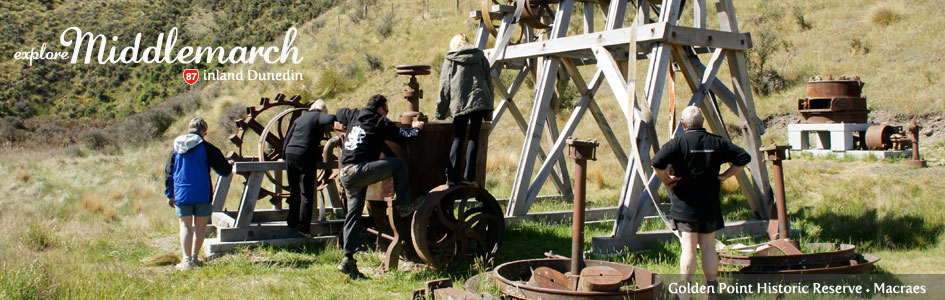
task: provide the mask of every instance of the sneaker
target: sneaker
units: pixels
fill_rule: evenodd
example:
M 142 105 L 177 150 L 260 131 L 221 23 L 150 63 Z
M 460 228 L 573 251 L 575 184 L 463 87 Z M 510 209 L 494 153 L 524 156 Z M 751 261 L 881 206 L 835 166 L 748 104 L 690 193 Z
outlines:
M 412 202 L 405 204 L 396 206 L 397 213 L 404 218 L 409 217 L 424 204 L 425 196 L 419 196 L 421 197 L 414 198 Z
M 193 262 L 189 261 L 191 260 L 185 260 L 175 266 L 176 269 L 182 271 L 189 270 L 193 268 L 194 267 Z
M 202 260 L 196 257 L 193 257 L 191 263 L 193 267 L 198 267 L 202 266 L 203 262 Z
M 347 275 L 352 279 L 367 278 L 363 274 L 359 272 L 357 265 L 355 260 L 351 258 L 345 257 L 338 266 L 337 269 L 341 272 Z

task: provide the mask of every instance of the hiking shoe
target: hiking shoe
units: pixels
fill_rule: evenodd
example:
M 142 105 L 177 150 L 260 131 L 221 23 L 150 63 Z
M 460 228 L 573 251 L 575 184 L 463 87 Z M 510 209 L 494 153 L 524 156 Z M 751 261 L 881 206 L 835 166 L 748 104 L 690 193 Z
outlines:
M 185 260 L 175 266 L 176 269 L 182 271 L 189 270 L 193 268 L 194 266 L 192 261 L 185 259 Z
M 366 278 L 358 269 L 357 265 L 355 260 L 351 258 L 345 257 L 338 266 L 337 269 L 341 272 L 349 276 L 350 278 L 355 279 Z
M 400 217 L 404 218 L 409 217 L 424 204 L 425 196 L 419 196 L 421 197 L 414 198 L 413 201 L 402 205 L 396 205 L 395 208 Z

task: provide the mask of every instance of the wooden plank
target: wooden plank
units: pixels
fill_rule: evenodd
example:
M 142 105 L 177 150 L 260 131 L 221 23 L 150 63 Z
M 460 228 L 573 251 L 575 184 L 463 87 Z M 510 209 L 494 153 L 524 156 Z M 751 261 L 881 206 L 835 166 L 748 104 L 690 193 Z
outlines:
M 588 2 L 584 2 L 583 5 L 584 18 L 583 19 L 583 33 L 586 34 L 594 32 L 594 17 L 595 19 L 594 7 L 597 3 Z
M 475 41 L 475 46 L 480 49 L 484 49 L 487 45 L 490 35 L 483 20 L 479 19 L 479 24 L 477 30 Z
M 626 166 L 627 162 L 627 157 L 606 118 L 593 97 L 591 97 L 588 106 L 590 111 L 619 162 L 622 166 Z M 573 60 L 568 58 L 563 58 L 562 62 L 568 73 L 575 74 L 581 74 Z M 584 82 L 582 77 L 576 75 L 571 76 L 572 80 L 577 87 L 579 92 L 583 95 L 587 94 L 587 88 L 582 89 L 581 87 L 587 86 Z M 594 93 L 591 93 L 591 95 L 595 94 L 601 82 L 598 78 L 603 75 L 599 69 L 592 78 L 592 82 L 599 82 L 592 85 Z
M 567 168 L 567 161 L 563 159 L 563 153 L 561 152 L 556 153 L 548 153 L 548 158 L 544 161 L 551 161 L 555 166 L 553 169 L 555 177 L 557 177 L 564 183 L 570 183 L 571 181 Z M 546 116 L 546 126 L 548 137 L 549 147 L 553 145 L 555 141 L 559 138 L 559 133 L 556 121 L 556 117 L 554 113 L 551 113 Z M 565 197 L 565 199 L 573 199 L 573 192 L 570 184 L 564 184 L 564 190 L 560 191 Z M 525 198 L 529 200 L 529 208 L 532 202 L 533 204 L 532 198 Z M 537 192 L 533 195 L 537 197 Z
M 627 166 L 628 162 L 628 159 L 621 145 L 619 140 L 607 120 L 604 114 L 596 102 L 597 101 L 592 101 L 589 105 L 589 110 L 597 123 L 609 145 L 621 166 Z
M 557 59 L 552 59 L 551 61 L 544 64 L 541 77 L 536 88 L 535 102 L 529 122 L 529 126 L 527 130 L 519 165 L 516 172 L 516 177 L 510 197 L 511 202 L 507 212 L 507 216 L 519 216 L 527 213 L 528 207 L 527 192 L 541 140 L 542 136 L 542 131 L 548 110 L 554 86 L 557 70 L 560 64 Z
M 286 161 L 267 161 L 265 162 L 238 162 L 234 163 L 233 172 L 236 173 L 244 173 L 264 171 L 282 171 L 287 169 Z
M 510 114 L 516 122 L 521 131 L 522 131 L 523 135 L 527 135 L 528 127 L 523 115 L 514 102 L 508 102 L 508 110 Z M 565 189 L 564 187 L 565 183 L 562 183 L 558 177 L 552 177 L 552 181 L 555 185 L 558 191 L 560 192 Z M 536 149 L 539 161 L 544 161 L 547 157 L 544 152 L 540 147 Z
M 641 232 L 625 237 L 592 237 L 592 251 L 599 254 L 616 253 L 648 249 L 652 248 L 656 242 L 676 239 L 675 235 L 669 229 Z M 766 234 L 768 220 L 748 220 L 744 221 L 726 222 L 725 228 L 716 232 L 717 237 L 727 237 L 754 236 Z
M 607 13 L 604 29 L 606 31 L 615 29 L 623 26 L 623 19 L 625 18 L 626 12 L 627 1 L 615 0 L 614 1 L 610 1 Z
M 205 239 L 204 249 L 208 256 L 214 257 L 240 249 L 264 246 L 277 247 L 297 247 L 306 245 L 333 244 L 337 244 L 338 240 L 337 236 L 321 236 L 323 237 L 301 238 L 294 238 L 276 239 L 260 241 L 222 242 L 217 238 Z
M 218 228 L 222 228 L 233 227 L 236 223 L 235 219 L 226 213 L 222 212 L 213 212 L 211 215 L 211 224 Z
M 696 0 L 692 2 L 694 3 L 693 10 L 693 14 L 694 18 L 693 23 L 693 27 L 702 29 L 706 28 L 706 21 L 707 17 L 706 8 L 706 0 Z
M 224 242 L 254 240 L 259 241 L 264 240 L 302 237 L 297 230 L 286 226 L 285 222 L 276 222 L 274 223 L 263 223 L 245 228 L 222 228 L 218 229 L 218 236 L 220 240 Z M 344 219 L 314 222 L 310 226 L 311 236 L 319 236 L 336 235 L 340 233 L 343 226 Z
M 529 213 L 524 216 L 509 216 L 505 218 L 506 224 L 510 225 L 527 221 L 534 222 L 540 222 L 550 224 L 569 224 L 573 223 L 573 210 L 561 210 L 559 211 L 537 212 Z M 617 208 L 616 206 L 609 207 L 589 208 L 585 210 L 585 223 L 589 223 L 600 222 L 608 220 L 613 220 L 616 214 Z
M 256 203 L 259 193 L 264 175 L 264 172 L 252 172 L 247 181 L 239 208 L 239 213 L 236 219 L 236 227 L 241 228 L 246 228 L 249 226 L 252 219 Z
M 507 46 L 503 55 L 496 57 L 496 61 L 503 62 L 545 56 L 560 56 L 591 57 L 592 55 L 588 49 L 592 47 L 603 47 L 613 50 L 624 50 L 630 39 L 631 28 L 622 28 L 614 30 L 578 35 L 543 41 L 539 41 Z M 673 44 L 741 50 L 747 50 L 752 45 L 748 34 L 675 26 L 665 23 L 651 23 L 639 26 L 637 30 L 637 44 L 640 45 L 660 42 Z M 495 52 L 495 48 L 485 50 L 486 55 L 491 57 Z M 709 36 L 713 36 L 710 41 Z
M 225 176 L 219 176 L 215 188 L 212 200 L 212 212 L 221 212 L 225 206 L 225 202 L 227 197 L 229 188 L 232 181 L 233 175 L 232 174 Z
M 493 124 L 497 123 L 500 120 L 508 106 L 508 102 L 513 100 L 512 98 L 517 92 L 525 78 L 529 73 L 529 66 L 525 65 L 520 71 L 513 80 L 511 85 L 508 89 L 508 91 L 505 90 L 499 78 L 500 77 L 492 77 L 493 83 L 497 90 L 496 92 L 502 100 L 494 110 L 492 120 Z M 489 129 L 489 135 L 494 130 L 497 126 L 491 126 Z M 498 84 L 494 83 L 499 80 Z
M 498 58 L 502 56 L 509 43 L 511 36 L 513 30 L 514 32 L 515 25 L 511 25 L 515 17 L 511 14 L 505 14 L 498 29 L 493 53 L 487 53 L 486 55 L 489 59 L 490 63 L 490 67 L 494 66 Z

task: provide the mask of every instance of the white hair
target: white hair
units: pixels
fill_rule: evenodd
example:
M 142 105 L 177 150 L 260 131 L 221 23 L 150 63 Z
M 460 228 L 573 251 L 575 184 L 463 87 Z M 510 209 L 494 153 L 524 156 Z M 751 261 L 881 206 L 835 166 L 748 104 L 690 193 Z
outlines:
M 695 106 L 688 106 L 684 108 L 681 114 L 681 119 L 683 123 L 687 129 L 692 128 L 702 128 L 703 126 L 704 118 L 701 113 L 699 109 Z
M 320 99 L 319 99 L 313 103 L 310 107 L 309 111 L 314 111 L 327 112 L 327 106 L 324 100 Z

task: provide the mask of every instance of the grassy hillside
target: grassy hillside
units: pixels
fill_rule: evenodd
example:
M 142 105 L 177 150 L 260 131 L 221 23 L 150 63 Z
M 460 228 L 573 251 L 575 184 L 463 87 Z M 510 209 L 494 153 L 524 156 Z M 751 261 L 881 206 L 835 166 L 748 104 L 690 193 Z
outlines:
M 171 112 L 154 114 L 165 126 L 141 146 L 127 146 L 128 140 L 112 137 L 111 128 L 96 136 L 109 142 L 103 146 L 93 143 L 98 138 L 84 137 L 80 147 L 24 148 L 5 146 L 0 153 L 0 187 L 8 195 L 0 200 L 0 298 L 195 298 L 200 297 L 374 299 L 405 298 L 425 281 L 448 276 L 460 281 L 504 261 L 538 257 L 548 250 L 568 254 L 570 226 L 527 223 L 509 228 L 503 250 L 497 260 L 442 272 L 402 264 L 403 271 L 382 273 L 373 250 L 357 257 L 372 280 L 351 281 L 333 270 L 342 255 L 335 245 L 311 248 L 246 250 L 212 261 L 204 268 L 181 274 L 168 265 L 178 253 L 176 216 L 163 200 L 163 165 L 172 138 L 185 131 L 186 121 L 195 114 L 210 120 L 209 141 L 228 151 L 229 120 L 245 106 L 257 104 L 260 97 L 273 97 L 276 93 L 301 94 L 306 102 L 323 97 L 332 109 L 360 106 L 370 94 L 381 93 L 392 99 L 392 116 L 399 115 L 404 107 L 400 92 L 407 77 L 395 76 L 392 67 L 401 64 L 438 64 L 451 36 L 460 31 L 472 37 L 476 24 L 467 17 L 479 1 L 462 1 L 457 11 L 451 1 L 348 1 L 329 9 L 311 21 L 295 24 L 301 30 L 297 44 L 305 60 L 298 66 L 272 66 L 273 73 L 290 68 L 303 73 L 303 82 L 214 82 L 177 96 L 185 105 L 160 108 Z M 942 112 L 943 88 L 912 75 L 941 69 L 942 60 L 920 61 L 943 51 L 941 40 L 933 34 L 941 31 L 943 17 L 933 1 L 917 1 L 891 9 L 895 15 L 874 22 L 873 4 L 866 1 L 776 4 L 760 1 L 735 1 L 743 30 L 752 32 L 756 43 L 764 30 L 793 45 L 775 49 L 765 65 L 785 79 L 784 89 L 756 99 L 761 116 L 791 112 L 791 103 L 804 95 L 803 83 L 808 76 L 858 74 L 867 82 L 866 90 L 873 108 L 896 112 Z M 804 230 L 801 240 L 851 242 L 864 251 L 881 255 L 879 273 L 945 273 L 939 258 L 945 253 L 945 221 L 941 196 L 945 189 L 937 180 L 945 175 L 943 141 L 934 141 L 922 148 L 934 167 L 920 170 L 908 169 L 898 160 L 861 161 L 799 157 L 785 163 L 788 210 L 794 227 Z M 521 133 L 509 119 L 502 119 L 491 139 L 487 187 L 498 198 L 508 197 L 521 146 Z M 600 160 L 590 163 L 588 194 L 592 206 L 615 205 L 622 172 L 606 145 L 601 145 Z M 665 273 L 678 272 L 678 242 L 664 242 L 649 250 L 610 259 Z M 736 192 L 723 195 L 726 220 L 744 219 L 749 212 L 743 196 Z M 604 85 L 598 99 L 619 136 L 627 136 L 614 100 Z M 432 112 L 437 75 L 420 77 L 420 86 L 426 90 L 421 110 Z M 527 116 L 535 93 L 526 85 L 515 100 Z M 580 126 L 574 136 L 601 139 L 599 131 L 588 122 Z M 589 225 L 586 238 L 608 234 L 612 224 Z M 869 52 L 854 52 L 844 38 L 858 38 L 870 48 Z M 550 201 L 536 204 L 535 210 L 563 209 L 567 203 Z M 783 141 L 783 132 L 768 131 L 764 141 Z M 913 47 L 888 47 L 883 41 L 888 40 Z M 237 183 L 227 204 L 235 208 Z M 557 118 L 560 125 L 568 115 L 566 108 Z M 542 193 L 555 193 L 549 184 Z M 262 70 L 264 65 L 240 67 Z M 689 95 L 680 89 L 679 96 L 684 100 Z M 874 66 L 893 57 L 899 60 Z M 734 117 L 725 118 L 734 127 Z
M 142 33 L 140 52 L 154 43 L 159 33 L 166 33 L 173 27 L 178 27 L 179 35 L 177 46 L 220 46 L 228 48 L 235 46 L 255 46 L 268 42 L 281 35 L 291 26 L 312 19 L 333 4 L 334 0 L 302 1 L 224 1 L 212 0 L 190 1 L 29 1 L 17 0 L 0 2 L 0 58 L 0 116 L 15 116 L 25 118 L 38 115 L 66 118 L 121 118 L 162 102 L 167 98 L 185 91 L 188 86 L 180 83 L 182 70 L 188 68 L 208 68 L 220 67 L 217 62 L 190 65 L 176 64 L 69 64 L 62 61 L 35 60 L 31 66 L 25 61 L 13 60 L 14 52 L 27 51 L 34 47 L 37 52 L 43 43 L 47 44 L 47 51 L 66 51 L 58 40 L 66 28 L 75 26 L 86 32 L 120 38 L 109 45 L 120 48 L 133 45 L 136 33 Z

